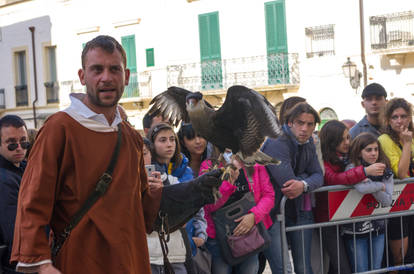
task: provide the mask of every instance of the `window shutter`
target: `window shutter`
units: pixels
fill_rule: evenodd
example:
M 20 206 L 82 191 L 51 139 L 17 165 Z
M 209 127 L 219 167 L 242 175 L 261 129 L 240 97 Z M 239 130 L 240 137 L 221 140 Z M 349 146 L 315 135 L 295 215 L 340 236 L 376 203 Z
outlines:
M 201 14 L 203 15 L 199 15 L 199 31 L 200 47 L 200 51 L 201 61 L 208 60 L 210 59 L 210 47 L 209 30 L 209 26 L 208 14 Z
M 266 30 L 267 50 L 268 54 L 275 53 L 287 53 L 287 37 L 286 30 L 285 9 L 284 0 L 274 1 L 265 3 L 265 18 Z
M 136 59 L 136 52 L 135 39 L 135 35 L 131 35 L 129 36 L 125 36 L 121 38 L 121 43 L 126 53 L 127 61 L 127 67 L 130 71 L 132 73 L 137 72 Z
M 150 49 L 146 49 L 146 59 L 147 67 L 151 67 L 155 65 L 154 50 L 154 48 L 148 48 Z

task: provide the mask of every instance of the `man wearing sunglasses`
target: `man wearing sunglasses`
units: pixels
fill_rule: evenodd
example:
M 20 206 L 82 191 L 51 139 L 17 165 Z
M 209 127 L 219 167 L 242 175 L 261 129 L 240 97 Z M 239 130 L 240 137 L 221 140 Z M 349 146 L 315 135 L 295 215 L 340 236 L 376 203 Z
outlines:
M 24 160 L 29 146 L 28 137 L 25 123 L 20 117 L 13 115 L 7 115 L 0 119 L 0 213 L 0 246 L 3 245 L 7 246 L 4 254 L 1 259 L 1 268 L 4 273 L 11 274 L 15 273 L 15 264 L 10 266 L 9 261 L 11 252 L 16 214 L 18 195 L 20 183 L 26 164 Z

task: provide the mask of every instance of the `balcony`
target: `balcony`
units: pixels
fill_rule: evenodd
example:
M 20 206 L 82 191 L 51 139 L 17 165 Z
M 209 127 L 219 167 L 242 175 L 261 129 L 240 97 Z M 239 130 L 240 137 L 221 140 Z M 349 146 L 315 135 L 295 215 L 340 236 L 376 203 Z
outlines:
M 370 17 L 371 47 L 374 50 L 381 50 L 390 49 L 395 50 L 395 49 L 399 50 L 414 46 L 414 12 L 412 11 L 403 12 Z
M 153 69 L 136 73 L 131 73 L 129 84 L 125 88 L 123 95 L 120 101 L 122 103 L 149 100 L 158 93 L 163 91 L 170 86 L 178 86 L 193 91 L 207 91 L 211 94 L 224 94 L 227 89 L 234 85 L 243 85 L 258 90 L 281 89 L 289 87 L 298 87 L 300 82 L 298 54 L 294 53 L 286 54 L 282 53 L 265 56 L 257 56 L 226 59 L 204 62 L 200 62 L 171 65 L 163 68 Z M 78 80 L 60 81 L 59 86 L 61 90 L 61 94 L 66 94 L 76 92 L 85 92 L 84 88 Z
M 291 85 L 299 85 L 300 81 L 298 58 L 298 54 L 294 53 L 279 53 L 266 56 L 256 56 L 217 60 L 213 61 L 192 63 L 173 65 L 167 66 L 167 86 L 178 86 L 192 91 L 211 90 L 225 90 L 234 85 L 244 85 L 253 88 L 264 88 L 270 86 L 280 85 L 284 86 Z
M 132 98 L 139 97 L 140 94 L 139 89 L 138 77 L 138 73 L 134 72 L 134 73 L 131 72 L 128 85 L 126 86 L 125 87 L 124 92 L 122 96 L 122 98 Z

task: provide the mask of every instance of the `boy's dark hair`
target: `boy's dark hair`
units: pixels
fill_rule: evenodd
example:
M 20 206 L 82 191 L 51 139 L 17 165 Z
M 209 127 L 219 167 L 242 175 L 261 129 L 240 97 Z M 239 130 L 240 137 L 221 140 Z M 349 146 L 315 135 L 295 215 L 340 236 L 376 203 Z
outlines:
M 155 149 L 155 141 L 156 137 L 161 131 L 168 130 L 172 131 L 174 134 L 176 143 L 174 156 L 172 157 L 171 162 L 174 163 L 174 167 L 178 167 L 181 165 L 182 159 L 179 142 L 177 135 L 174 131 L 173 127 L 170 125 L 166 123 L 162 122 L 153 126 L 149 131 L 147 137 L 151 143 L 150 149 L 152 158 L 152 161 L 156 161 L 157 157 Z
M 148 138 L 144 137 L 143 138 L 143 144 L 148 148 L 146 149 L 151 150 L 151 143 Z
M 4 127 L 9 127 L 11 126 L 15 128 L 19 128 L 25 126 L 23 127 L 27 130 L 26 124 L 25 123 L 19 116 L 15 115 L 6 115 L 0 119 L 0 142 L 1 140 L 1 129 Z
M 364 132 L 355 137 L 351 143 L 350 148 L 349 158 L 351 163 L 355 165 L 353 166 L 358 166 L 362 164 L 361 151 L 366 147 L 371 144 L 376 143 L 378 146 L 379 153 L 377 161 L 377 163 L 384 163 L 389 169 L 390 165 L 389 159 L 386 156 L 382 149 L 377 137 L 372 134 L 368 132 Z
M 386 105 L 384 115 L 384 126 L 383 133 L 384 133 L 388 134 L 395 143 L 398 144 L 400 143 L 399 137 L 398 133 L 393 130 L 390 125 L 390 121 L 392 116 L 392 114 L 396 109 L 400 108 L 404 109 L 407 114 L 408 118 L 411 119 L 413 113 L 412 109 L 412 105 L 409 102 L 402 98 L 392 98 Z M 413 124 L 412 120 L 411 120 L 408 126 L 408 131 L 413 131 Z
M 336 152 L 336 149 L 343 139 L 343 134 L 347 128 L 345 124 L 337 120 L 331 120 L 324 124 L 324 125 L 320 131 L 319 135 L 321 146 L 322 157 L 324 161 L 329 163 L 333 165 L 340 165 L 344 170 L 345 166 L 344 163 L 339 158 Z
M 110 36 L 105 35 L 101 35 L 99 36 L 98 36 L 86 43 L 85 47 L 83 49 L 81 57 L 82 63 L 82 68 L 85 69 L 85 66 L 86 56 L 89 51 L 96 48 L 100 48 L 104 50 L 105 52 L 109 53 L 113 53 L 115 49 L 119 51 L 122 57 L 122 60 L 124 64 L 124 67 L 127 67 L 126 59 L 126 55 L 125 51 L 122 46 L 121 46 L 117 40 Z
M 282 125 L 287 123 L 286 118 L 286 113 L 293 107 L 297 104 L 303 102 L 307 101 L 306 100 L 305 98 L 297 96 L 293 96 L 284 100 L 280 108 L 279 116 L 279 120 Z
M 286 122 L 287 123 L 292 122 L 303 113 L 307 113 L 313 115 L 315 120 L 315 124 L 319 124 L 320 123 L 320 119 L 319 115 L 315 109 L 307 103 L 306 102 L 302 102 L 294 105 L 286 114 L 284 118 Z
M 150 114 L 148 111 L 144 116 L 142 121 L 143 125 L 143 128 L 146 129 L 146 128 L 149 129 L 151 128 L 153 121 L 154 117 L 161 116 L 160 110 L 159 112 L 158 110 Z M 163 118 L 164 120 L 164 117 Z
M 191 155 L 184 143 L 184 137 L 185 137 L 190 140 L 191 140 L 198 136 L 199 137 L 204 138 L 197 134 L 191 124 L 192 123 L 182 123 L 180 128 L 178 132 L 177 133 L 180 145 L 181 151 L 188 159 L 190 162 L 191 160 Z M 207 145 L 203 153 L 201 161 L 204 161 L 207 157 Z

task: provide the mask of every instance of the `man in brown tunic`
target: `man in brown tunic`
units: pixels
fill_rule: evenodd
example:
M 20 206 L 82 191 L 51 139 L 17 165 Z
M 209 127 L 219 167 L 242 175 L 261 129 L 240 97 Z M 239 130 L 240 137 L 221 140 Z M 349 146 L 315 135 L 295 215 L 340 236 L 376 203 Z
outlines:
M 22 272 L 59 273 L 150 273 L 149 260 L 145 233 L 150 232 L 160 207 L 160 202 L 165 203 L 164 194 L 168 192 L 165 187 L 149 192 L 142 156 L 142 140 L 138 133 L 122 120 L 117 109 L 117 104 L 129 79 L 129 71 L 126 67 L 125 52 L 116 40 L 108 36 L 99 36 L 86 44 L 82 56 L 82 68 L 78 73 L 82 84 L 86 86 L 87 94 L 71 94 L 71 107 L 50 117 L 40 131 L 30 156 L 20 189 L 15 229 L 13 250 L 11 260 L 17 262 L 17 270 Z M 122 135 L 120 153 L 114 170 L 112 183 L 107 191 L 84 216 L 65 242 L 52 265 L 49 241 L 45 233 L 45 228 L 48 224 L 56 236 L 60 234 L 94 189 L 97 181 L 107 168 L 117 140 L 117 124 L 121 124 Z

